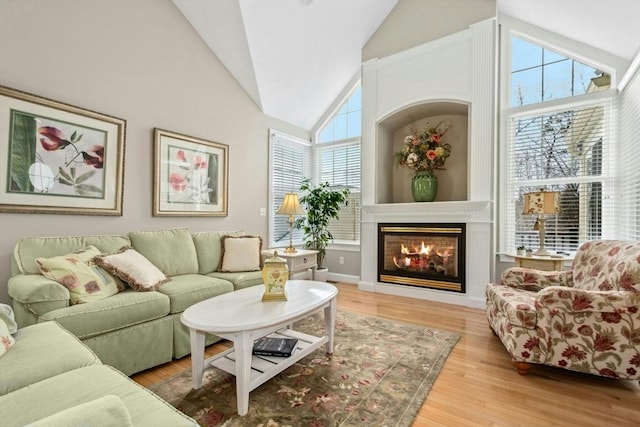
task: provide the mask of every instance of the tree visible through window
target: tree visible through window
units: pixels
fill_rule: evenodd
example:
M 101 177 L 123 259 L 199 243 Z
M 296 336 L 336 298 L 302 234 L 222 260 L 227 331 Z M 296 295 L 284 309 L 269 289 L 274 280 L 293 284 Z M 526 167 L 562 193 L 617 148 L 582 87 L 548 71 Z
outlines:
M 594 68 L 518 37 L 512 37 L 510 108 L 507 113 L 509 128 L 507 179 L 507 194 L 512 195 L 507 202 L 506 244 L 511 248 L 522 245 L 535 248 L 539 245 L 538 232 L 533 230 L 534 217 L 522 214 L 523 194 L 542 189 L 560 192 L 560 213 L 549 218 L 546 223 L 547 239 L 546 245 L 554 250 L 575 251 L 580 242 L 602 237 L 604 183 L 611 169 L 607 167 L 608 155 L 611 146 L 612 100 L 600 97 L 575 97 L 608 88 L 610 76 Z M 551 108 L 546 106 L 546 101 L 567 99 Z

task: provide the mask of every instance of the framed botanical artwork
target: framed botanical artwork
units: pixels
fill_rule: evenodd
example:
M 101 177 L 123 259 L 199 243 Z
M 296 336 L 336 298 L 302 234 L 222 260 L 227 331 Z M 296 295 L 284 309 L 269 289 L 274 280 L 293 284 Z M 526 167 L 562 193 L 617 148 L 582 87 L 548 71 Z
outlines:
M 122 215 L 124 146 L 126 122 L 120 119 L 5 87 L 0 86 L 0 171 L 0 212 L 81 214 L 86 215 Z
M 155 128 L 154 133 L 154 181 L 153 216 L 228 216 L 228 146 L 226 145 Z

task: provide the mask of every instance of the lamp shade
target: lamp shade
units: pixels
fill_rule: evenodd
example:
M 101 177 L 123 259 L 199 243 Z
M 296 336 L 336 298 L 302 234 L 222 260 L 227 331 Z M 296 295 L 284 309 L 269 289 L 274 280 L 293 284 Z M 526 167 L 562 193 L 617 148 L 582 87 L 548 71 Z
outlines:
M 559 192 L 551 191 L 541 191 L 537 192 L 533 192 L 524 194 L 524 198 L 523 215 L 532 214 L 555 214 L 559 213 Z
M 299 203 L 298 197 L 296 193 L 286 193 L 285 198 L 282 203 L 276 214 L 291 215 L 304 215 L 305 211 L 302 208 Z

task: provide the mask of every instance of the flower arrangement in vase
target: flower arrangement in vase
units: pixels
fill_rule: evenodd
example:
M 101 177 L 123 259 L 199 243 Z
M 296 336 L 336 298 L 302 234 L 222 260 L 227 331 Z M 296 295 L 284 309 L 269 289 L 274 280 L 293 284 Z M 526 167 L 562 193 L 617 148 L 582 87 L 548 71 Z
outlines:
M 450 122 L 444 120 L 433 126 L 428 125 L 420 132 L 412 125 L 411 133 L 404 138 L 403 147 L 400 152 L 395 153 L 396 162 L 400 165 L 416 171 L 412 181 L 412 192 L 415 201 L 431 201 L 435 199 L 437 188 L 437 180 L 433 172 L 444 168 L 446 161 L 450 155 L 452 146 L 444 141 L 445 136 L 452 126 Z

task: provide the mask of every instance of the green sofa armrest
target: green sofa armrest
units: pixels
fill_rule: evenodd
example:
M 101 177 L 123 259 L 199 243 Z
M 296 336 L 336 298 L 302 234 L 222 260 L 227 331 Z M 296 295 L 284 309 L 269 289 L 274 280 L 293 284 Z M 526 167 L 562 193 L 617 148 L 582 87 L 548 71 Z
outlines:
M 90 426 L 113 427 L 132 427 L 133 425 L 128 409 L 120 398 L 114 395 L 107 395 L 92 401 L 69 408 L 29 424 L 25 427 L 81 427 Z
M 8 279 L 8 290 L 9 296 L 20 303 L 27 304 L 41 302 L 62 301 L 66 301 L 70 300 L 70 293 L 64 286 L 39 274 L 19 274 Z

